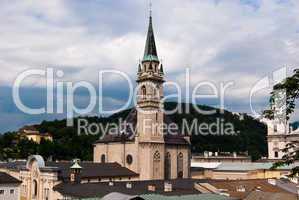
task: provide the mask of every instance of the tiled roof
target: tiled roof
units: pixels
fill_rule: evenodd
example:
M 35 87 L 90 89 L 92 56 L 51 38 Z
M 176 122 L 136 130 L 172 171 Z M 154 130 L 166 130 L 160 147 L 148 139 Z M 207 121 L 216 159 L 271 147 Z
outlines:
M 221 189 L 226 190 L 226 192 L 230 194 L 231 197 L 240 198 L 242 199 L 249 195 L 252 192 L 257 190 L 257 189 L 264 192 L 281 193 L 288 193 L 288 192 L 276 186 L 272 185 L 267 182 L 267 180 L 259 179 L 261 180 L 236 180 L 232 181 L 226 180 L 222 180 L 216 181 L 218 180 L 212 180 L 208 181 L 208 183 L 221 190 Z M 237 191 L 237 188 L 241 186 L 245 188 L 245 192 Z
M 90 179 L 95 178 L 111 178 L 120 177 L 118 178 L 125 177 L 134 177 L 138 176 L 138 174 L 124 167 L 117 163 L 101 163 L 85 162 L 81 162 L 80 165 L 82 168 L 81 174 L 81 178 L 87 179 L 90 178 Z M 56 167 L 59 173 L 59 178 L 67 182 L 69 180 L 70 176 L 70 167 L 72 166 L 72 162 L 48 162 L 47 161 L 46 166 L 51 167 Z
M 232 163 L 224 162 L 215 169 L 215 171 L 243 171 L 262 170 L 270 170 L 274 163 L 270 162 L 251 162 L 245 163 L 247 162 L 241 163 Z M 277 168 L 279 170 L 289 170 L 295 167 L 296 166 L 298 166 L 298 162 L 297 164 L 288 165 Z
M 20 184 L 23 183 L 19 180 L 11 176 L 6 173 L 0 172 L 0 184 Z
M 194 183 L 198 180 L 188 179 L 179 179 L 170 181 L 173 187 L 173 192 L 164 192 L 164 185 L 165 181 L 159 180 L 161 181 L 138 181 L 132 182 L 132 189 L 127 189 L 126 186 L 127 182 L 115 182 L 113 187 L 106 183 L 95 183 L 77 184 L 63 183 L 56 186 L 54 190 L 59 192 L 64 195 L 79 198 L 83 198 L 102 197 L 113 192 L 121 193 L 128 195 L 135 195 L 139 196 L 145 194 L 152 194 L 170 196 L 190 195 L 195 194 L 199 194 L 201 193 L 194 188 Z M 156 191 L 152 192 L 148 191 L 148 185 L 156 185 Z
M 298 200 L 297 196 L 293 194 L 283 193 L 275 193 L 267 192 L 253 191 L 255 192 L 251 192 L 244 200 Z
M 138 174 L 124 167 L 117 163 L 101 163 L 85 162 L 81 162 L 80 165 L 81 167 L 82 165 L 81 178 L 105 178 L 110 177 L 108 178 L 121 177 L 134 177 L 138 176 Z M 73 163 L 71 162 L 46 162 L 46 166 L 44 168 L 40 169 L 41 171 L 54 172 L 58 172 L 58 175 L 60 179 L 64 181 L 68 181 L 70 177 L 70 167 L 71 167 Z M 4 168 L 7 169 L 20 171 L 21 170 L 26 170 L 26 162 L 20 161 L 17 162 L 0 163 L 0 168 Z
M 213 194 L 203 194 L 193 195 L 175 196 L 170 197 L 159 195 L 153 195 L 149 194 L 151 195 L 141 195 L 142 198 L 146 200 L 228 200 L 232 198 L 230 198 L 225 196 Z

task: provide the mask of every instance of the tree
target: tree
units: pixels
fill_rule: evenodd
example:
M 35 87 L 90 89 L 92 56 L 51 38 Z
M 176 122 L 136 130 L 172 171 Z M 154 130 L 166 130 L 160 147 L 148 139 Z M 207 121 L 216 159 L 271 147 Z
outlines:
M 287 78 L 282 82 L 277 84 L 273 87 L 273 91 L 271 93 L 270 101 L 271 109 L 264 111 L 264 116 L 270 119 L 273 119 L 277 117 L 281 120 L 289 120 L 291 115 L 293 114 L 296 107 L 296 100 L 299 99 L 299 69 L 295 69 L 293 75 Z M 283 151 L 285 154 L 282 159 L 283 160 L 274 164 L 273 168 L 277 168 L 284 165 L 289 165 L 295 162 L 299 157 L 299 141 L 294 141 L 296 142 L 291 142 L 287 145 Z M 295 167 L 292 171 L 291 176 L 295 175 L 299 173 L 299 167 Z M 280 98 L 283 91 L 284 96 Z M 284 113 L 283 116 L 278 113 Z

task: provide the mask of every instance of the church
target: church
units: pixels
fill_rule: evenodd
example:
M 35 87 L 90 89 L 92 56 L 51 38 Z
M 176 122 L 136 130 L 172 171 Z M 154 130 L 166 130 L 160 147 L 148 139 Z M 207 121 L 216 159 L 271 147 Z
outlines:
M 190 177 L 190 138 L 179 133 L 170 132 L 167 128 L 158 128 L 168 126 L 166 125 L 172 123 L 168 116 L 163 112 L 163 91 L 164 73 L 163 66 L 159 59 L 157 52 L 154 33 L 152 16 L 150 16 L 147 36 L 144 54 L 143 58 L 137 69 L 137 104 L 128 115 L 125 121 L 128 126 L 126 124 L 121 132 L 117 134 L 106 134 L 94 144 L 94 162 L 105 163 L 117 162 L 123 167 L 130 169 L 139 175 L 139 180 L 165 180 Z

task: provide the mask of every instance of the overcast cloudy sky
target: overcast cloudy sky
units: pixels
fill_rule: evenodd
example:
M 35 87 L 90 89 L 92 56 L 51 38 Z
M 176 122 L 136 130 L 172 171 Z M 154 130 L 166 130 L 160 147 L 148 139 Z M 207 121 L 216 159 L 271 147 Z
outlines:
M 17 76 L 26 69 L 42 69 L 49 67 L 64 71 L 64 77 L 59 81 L 72 81 L 87 80 L 97 85 L 97 75 L 99 70 L 108 69 L 115 69 L 127 72 L 134 81 L 137 68 L 138 61 L 143 55 L 146 34 L 148 22 L 148 0 L 21 0 L 0 0 L 0 64 L 1 68 L 0 83 L 0 132 L 17 129 L 24 124 L 37 123 L 45 119 L 61 118 L 65 115 L 26 115 L 16 108 L 12 99 L 12 86 Z M 216 85 L 222 82 L 234 81 L 235 85 L 228 90 L 225 97 L 225 108 L 232 111 L 250 113 L 249 97 L 251 88 L 260 80 L 268 75 L 272 79 L 272 73 L 282 67 L 288 66 L 288 74 L 299 65 L 299 0 L 158 0 L 153 0 L 153 10 L 154 26 L 159 57 L 163 60 L 167 80 L 175 81 L 183 85 L 184 79 L 184 72 L 187 67 L 191 69 L 191 88 L 201 81 L 213 81 Z M 43 79 L 32 79 L 25 80 L 21 93 L 22 100 L 29 106 L 38 107 L 45 104 L 46 93 L 44 87 Z M 127 95 L 127 87 L 119 78 L 105 80 L 104 89 L 104 106 L 110 108 L 122 105 Z M 258 92 L 254 97 L 254 106 L 258 111 L 267 104 L 269 89 Z M 76 94 L 76 103 L 80 106 L 84 106 L 89 99 L 87 93 L 82 91 Z M 220 101 L 207 99 L 199 102 L 217 106 Z M 167 88 L 166 92 L 170 92 L 172 88 Z

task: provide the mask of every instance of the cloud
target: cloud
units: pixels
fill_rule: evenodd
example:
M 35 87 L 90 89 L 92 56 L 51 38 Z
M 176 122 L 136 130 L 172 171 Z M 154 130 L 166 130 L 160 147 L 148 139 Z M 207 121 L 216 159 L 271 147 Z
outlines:
M 292 69 L 299 66 L 299 4 L 298 0 L 273 1 L 251 0 L 208 0 L 204 1 L 188 0 L 165 0 L 154 2 L 153 14 L 155 31 L 159 56 L 163 61 L 167 80 L 173 80 L 182 83 L 184 79 L 184 71 L 187 66 L 191 68 L 191 78 L 192 86 L 201 81 L 208 80 L 217 83 L 221 82 L 234 81 L 236 85 L 228 91 L 227 97 L 229 109 L 249 112 L 248 96 L 253 85 L 259 80 L 278 68 L 288 66 Z M 87 1 L 73 0 L 62 1 L 58 0 L 44 1 L 31 0 L 25 1 L 5 0 L 0 3 L 0 65 L 5 75 L 0 76 L 0 85 L 10 89 L 16 77 L 25 70 L 34 68 L 43 69 L 50 66 L 64 71 L 64 77 L 59 81 L 73 81 L 88 80 L 97 87 L 98 70 L 106 69 L 116 69 L 127 73 L 133 81 L 137 69 L 138 59 L 142 57 L 144 47 L 148 13 L 148 1 L 133 0 L 115 1 L 101 0 L 91 0 Z M 105 80 L 106 97 L 122 102 L 126 93 L 126 88 L 118 78 Z M 26 80 L 25 86 L 33 88 L 44 88 L 44 82 L 43 77 Z M 7 109 L 2 105 L 12 104 L 10 97 L 1 95 L 4 91 L 0 91 L 0 108 Z M 263 91 L 256 97 L 255 102 L 262 104 L 267 101 L 268 92 Z M 32 98 L 29 102 L 33 104 L 37 101 Z M 6 113 L 14 115 L 14 110 Z

